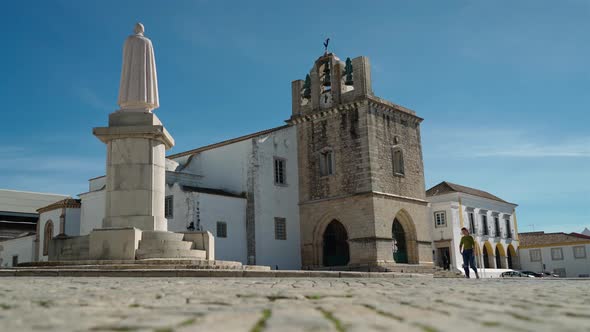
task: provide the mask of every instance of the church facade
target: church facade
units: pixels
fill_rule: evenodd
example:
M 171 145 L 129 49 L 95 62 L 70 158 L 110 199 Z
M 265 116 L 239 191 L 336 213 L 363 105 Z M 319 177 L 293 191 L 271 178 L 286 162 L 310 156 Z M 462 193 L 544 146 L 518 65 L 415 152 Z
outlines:
M 371 87 L 370 65 L 366 56 L 342 61 L 330 52 L 317 59 L 305 80 L 297 80 L 292 83 L 292 114 L 285 125 L 172 155 L 166 156 L 164 206 L 167 229 L 173 232 L 208 231 L 215 237 L 215 259 L 240 261 L 244 264 L 266 265 L 280 269 L 315 269 L 319 268 L 358 269 L 401 264 L 432 265 L 431 236 L 425 194 L 420 128 L 421 118 L 413 111 L 374 96 Z M 68 219 L 67 226 L 38 232 L 39 243 L 49 243 L 44 237 L 85 236 L 104 226 L 108 187 L 104 175 L 89 180 L 89 191 L 80 195 L 81 202 L 77 220 Z M 50 259 L 50 249 L 40 245 L 37 255 L 40 261 Z M 52 209 L 40 209 L 41 220 L 56 219 L 45 215 Z
M 420 132 L 421 119 L 413 111 L 374 96 L 371 86 L 370 65 L 367 57 L 349 58 L 344 62 L 332 53 L 327 53 L 317 59 L 305 80 L 294 81 L 292 85 L 292 116 L 289 122 L 297 128 L 299 180 L 299 194 L 302 264 L 304 268 L 317 268 L 331 266 L 366 266 L 402 263 L 432 265 L 431 235 L 427 217 L 427 203 L 425 199 L 424 176 Z

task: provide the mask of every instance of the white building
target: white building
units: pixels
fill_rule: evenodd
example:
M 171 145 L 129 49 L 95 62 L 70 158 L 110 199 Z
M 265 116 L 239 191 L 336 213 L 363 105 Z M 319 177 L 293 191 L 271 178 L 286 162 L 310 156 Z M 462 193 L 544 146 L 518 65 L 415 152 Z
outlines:
M 166 181 L 165 215 L 168 221 L 168 231 L 183 232 L 194 230 L 208 230 L 215 236 L 215 259 L 238 261 L 244 264 L 268 265 L 280 269 L 297 269 L 301 268 L 299 229 L 297 150 L 295 128 L 291 126 L 282 126 L 169 156 L 167 160 Z M 78 228 L 64 233 L 69 236 L 86 235 L 96 228 L 101 228 L 105 212 L 105 176 L 89 179 L 89 192 L 80 194 L 81 208 Z M 59 215 L 45 208 L 41 216 L 40 229 L 44 230 L 46 220 L 59 220 Z M 42 250 L 45 238 L 50 232 L 40 232 Z M 46 251 L 40 254 L 39 260 L 47 260 Z M 59 234 L 54 227 L 51 236 Z
M 0 189 L 0 267 L 12 266 L 16 263 L 33 261 L 35 258 L 35 237 L 39 216 L 37 209 L 68 197 L 65 195 Z
M 474 238 L 476 242 L 475 250 L 476 262 L 480 270 L 487 269 L 486 276 L 498 276 L 500 271 L 493 270 L 518 268 L 519 264 L 518 259 L 519 237 L 517 227 L 515 209 L 517 205 L 506 201 L 487 192 L 447 182 L 442 182 L 426 191 L 426 195 L 430 205 L 434 258 L 436 265 L 444 267 L 444 256 L 449 257 L 450 269 L 463 271 L 462 266 L 463 262 L 459 247 L 461 236 L 461 228 L 466 227 Z
M 520 261 L 523 270 L 537 272 L 548 272 L 557 274 L 563 277 L 590 277 L 590 236 L 577 233 L 546 233 L 541 231 L 537 232 L 520 233 Z

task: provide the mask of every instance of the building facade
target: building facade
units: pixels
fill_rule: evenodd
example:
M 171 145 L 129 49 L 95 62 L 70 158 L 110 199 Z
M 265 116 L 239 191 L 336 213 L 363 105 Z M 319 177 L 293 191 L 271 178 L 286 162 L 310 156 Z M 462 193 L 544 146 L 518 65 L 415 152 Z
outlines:
M 168 156 L 166 161 L 164 210 L 168 230 L 178 232 L 197 230 L 209 231 L 216 237 L 215 246 L 216 259 L 240 261 L 244 264 L 268 265 L 274 268 L 288 269 L 410 264 L 432 266 L 431 235 L 425 191 L 420 129 L 421 118 L 413 111 L 376 97 L 372 92 L 369 60 L 363 57 L 341 61 L 332 53 L 326 53 L 316 61 L 306 80 L 294 81 L 292 85 L 293 96 L 292 115 L 285 125 Z M 106 185 L 104 175 L 89 180 L 89 191 L 80 195 L 80 206 L 73 208 L 51 205 L 42 210 L 42 219 L 37 230 L 36 260 L 47 260 L 49 250 L 45 245 L 56 236 L 86 236 L 94 229 L 105 227 Z M 78 222 L 71 221 L 77 215 Z
M 36 234 L 39 221 L 39 215 L 37 209 L 69 197 L 65 195 L 35 192 L 20 191 L 0 189 L 0 267 L 9 267 L 22 262 L 34 261 L 37 253 L 36 247 L 38 243 Z
M 288 122 L 296 126 L 299 175 L 299 196 L 302 268 L 316 268 L 329 266 L 362 265 L 413 264 L 432 265 L 430 230 L 426 217 L 427 209 L 424 187 L 424 178 L 420 132 L 421 119 L 412 111 L 374 96 L 371 86 L 370 66 L 367 57 L 361 57 L 341 61 L 333 53 L 326 53 L 315 61 L 315 64 L 305 79 L 292 82 L 292 116 Z
M 520 234 L 521 244 L 519 253 L 522 269 L 539 273 L 546 272 L 557 274 L 562 277 L 590 277 L 590 236 L 578 233 L 546 233 L 541 231 L 539 232 L 529 232 Z
M 434 258 L 437 266 L 444 267 L 447 262 L 451 269 L 463 271 L 462 264 L 462 256 L 459 250 L 459 244 L 462 236 L 461 229 L 465 226 L 474 238 L 476 243 L 475 249 L 476 263 L 479 270 L 488 269 L 488 275 L 499 276 L 489 269 L 516 269 L 520 267 L 518 254 L 519 250 L 519 237 L 515 210 L 517 206 L 487 192 L 444 181 L 426 191 L 427 198 L 430 203 L 430 222 L 433 242 Z

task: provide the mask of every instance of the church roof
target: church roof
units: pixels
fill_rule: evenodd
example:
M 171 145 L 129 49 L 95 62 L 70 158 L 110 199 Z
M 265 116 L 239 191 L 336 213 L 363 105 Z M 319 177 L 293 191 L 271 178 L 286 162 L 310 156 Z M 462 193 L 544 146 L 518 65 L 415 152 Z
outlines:
M 505 203 L 516 205 L 516 204 L 508 202 L 488 192 L 481 190 L 452 183 L 444 181 L 431 188 L 426 191 L 426 196 L 431 197 L 445 194 L 453 192 L 458 192 L 472 195 Z
M 39 213 L 43 213 L 49 211 L 50 211 L 61 208 L 80 208 L 81 206 L 81 200 L 79 199 L 67 198 L 65 199 L 64 199 L 41 208 L 37 209 L 38 214 Z
M 277 127 L 257 132 L 246 135 L 212 144 L 201 147 L 183 152 L 178 153 L 167 156 L 168 159 L 173 159 L 202 152 L 227 145 L 264 135 L 287 128 L 292 125 L 284 125 Z
M 557 246 L 581 244 L 590 244 L 590 236 L 585 235 L 578 233 L 569 233 L 569 234 L 561 232 L 551 233 L 546 233 L 542 231 L 532 232 L 519 233 L 519 248 L 530 248 L 550 246 Z

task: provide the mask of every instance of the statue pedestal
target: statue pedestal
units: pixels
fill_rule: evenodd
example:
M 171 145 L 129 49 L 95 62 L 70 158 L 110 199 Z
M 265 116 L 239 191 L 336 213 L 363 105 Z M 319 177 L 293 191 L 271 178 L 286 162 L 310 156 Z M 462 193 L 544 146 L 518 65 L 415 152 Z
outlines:
M 174 145 L 174 141 L 155 114 L 147 112 L 133 112 L 119 111 L 109 115 L 109 127 L 93 128 L 93 134 L 107 145 L 106 213 L 103 222 L 103 228 L 133 227 L 143 230 L 152 230 L 167 231 L 167 225 L 164 216 L 165 176 L 165 151 Z

